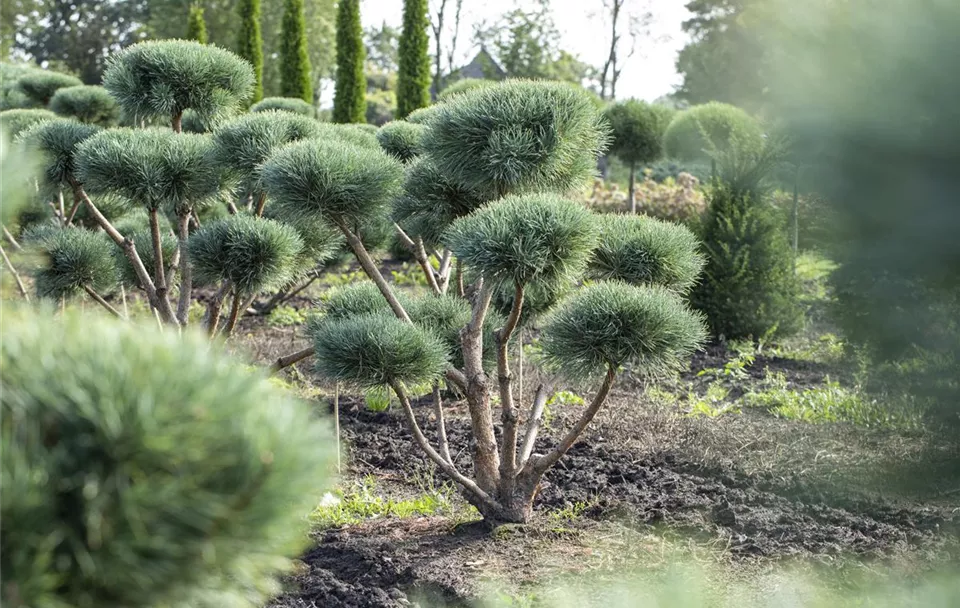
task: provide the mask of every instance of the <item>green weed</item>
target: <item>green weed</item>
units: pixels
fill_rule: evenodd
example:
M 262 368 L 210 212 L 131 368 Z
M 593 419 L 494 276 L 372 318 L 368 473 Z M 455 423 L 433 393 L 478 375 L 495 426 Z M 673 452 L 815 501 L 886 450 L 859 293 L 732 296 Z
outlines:
M 311 523 L 320 528 L 331 528 L 360 523 L 364 520 L 383 517 L 403 518 L 408 517 L 444 514 L 449 514 L 454 510 L 450 498 L 452 491 L 448 485 L 439 490 L 429 491 L 410 499 L 401 499 L 385 498 L 376 494 L 376 480 L 371 474 L 359 481 L 348 491 L 338 491 L 334 493 L 339 500 L 336 504 L 318 506 L 309 516 Z
M 729 413 L 740 413 L 740 407 L 735 403 L 727 403 L 726 401 L 729 395 L 729 390 L 719 384 L 715 383 L 709 386 L 704 397 L 700 397 L 692 392 L 688 393 L 687 400 L 689 408 L 688 417 L 698 417 L 702 416 L 713 418 Z
M 306 313 L 288 305 L 281 305 L 273 309 L 269 314 L 267 318 L 268 325 L 275 327 L 285 327 L 301 325 L 306 322 Z
M 375 387 L 365 391 L 364 398 L 367 409 L 374 412 L 382 412 L 386 411 L 390 408 L 391 400 L 391 393 L 387 387 Z

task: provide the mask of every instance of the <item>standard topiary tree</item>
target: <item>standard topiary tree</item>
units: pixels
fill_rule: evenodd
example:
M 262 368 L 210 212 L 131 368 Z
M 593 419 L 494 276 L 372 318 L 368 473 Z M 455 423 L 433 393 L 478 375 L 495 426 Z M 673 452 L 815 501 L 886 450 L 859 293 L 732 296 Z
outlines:
M 631 213 L 636 213 L 635 187 L 637 166 L 642 163 L 647 163 L 657 160 L 662 154 L 664 133 L 672 117 L 673 111 L 665 107 L 632 99 L 615 103 L 606 108 L 605 115 L 612 128 L 612 142 L 609 152 L 629 166 L 629 175 L 628 198 Z
M 201 44 L 207 44 L 208 40 L 207 30 L 204 15 L 204 11 L 203 7 L 197 4 L 191 4 L 189 10 L 186 34 L 184 39 L 195 41 Z
M 5 305 L 0 348 L 2 475 L 0 566 L 3 570 L 2 604 L 14 606 L 235 606 L 239 608 L 262 606 L 281 589 L 279 580 L 308 542 L 306 514 L 316 505 L 331 473 L 333 435 L 308 407 L 245 366 L 239 365 L 195 333 L 161 332 L 126 322 L 69 313 L 58 323 L 49 323 L 49 312 Z
M 103 78 L 104 86 L 117 101 L 123 113 L 137 125 L 144 120 L 160 119 L 169 120 L 173 130 L 179 132 L 184 111 L 192 108 L 205 123 L 213 123 L 232 113 L 249 98 L 256 80 L 250 65 L 234 54 L 215 46 L 189 41 L 170 40 L 142 42 L 127 48 L 111 57 Z
M 58 301 L 64 298 L 71 298 L 85 291 L 92 299 L 116 316 L 121 314 L 101 297 L 116 288 L 119 280 L 118 270 L 112 252 L 114 248 L 107 236 L 102 232 L 94 232 L 76 227 L 52 228 L 40 229 L 35 237 L 28 236 L 24 238 L 29 250 L 37 254 L 38 262 L 34 272 L 37 295 L 41 298 L 51 298 Z
M 342 0 L 338 3 L 337 14 L 337 61 L 334 103 L 332 118 L 334 123 L 365 123 L 366 105 L 366 83 L 364 73 L 365 49 L 363 42 L 359 0 Z
M 428 53 L 429 42 L 427 32 L 429 24 L 427 0 L 404 0 L 403 23 L 398 49 L 399 69 L 397 80 L 397 103 L 396 118 L 402 119 L 415 110 L 428 106 L 430 102 L 430 59 Z
M 84 83 L 76 77 L 48 70 L 34 69 L 23 75 L 17 81 L 17 85 L 20 91 L 39 106 L 47 106 L 57 90 L 67 87 L 79 86 Z
M 95 124 L 102 126 L 111 126 L 116 123 L 119 117 L 119 109 L 116 102 L 106 89 L 100 86 L 83 85 L 72 87 L 59 88 L 50 101 L 49 106 L 52 111 L 62 116 L 74 117 L 81 122 Z
M 313 100 L 313 89 L 304 11 L 304 0 L 285 0 L 280 41 L 281 85 L 281 94 L 286 97 L 301 99 L 306 102 L 312 104 Z
M 279 97 L 267 97 L 250 107 L 250 111 L 255 113 L 273 110 L 280 110 L 290 112 L 307 116 L 314 117 L 316 113 L 313 105 L 299 98 Z
M 36 124 L 40 122 L 57 119 L 58 117 L 55 113 L 44 109 L 13 109 L 0 112 L 0 128 L 6 137 L 13 139 L 20 135 L 24 131 Z
M 695 106 L 677 114 L 669 124 L 663 138 L 664 151 L 668 157 L 684 161 L 710 160 L 716 153 L 728 153 L 737 147 L 745 152 L 755 152 L 761 148 L 763 143 L 763 130 L 757 121 L 744 111 L 734 106 L 717 102 Z
M 240 20 L 240 27 L 237 33 L 237 55 L 246 60 L 253 69 L 254 78 L 252 90 L 246 100 L 250 102 L 259 101 L 263 96 L 263 44 L 260 21 L 261 17 L 261 0 L 241 0 L 236 4 Z
M 421 153 L 422 141 L 426 128 L 422 125 L 400 121 L 391 121 L 382 126 L 377 132 L 377 139 L 384 150 L 402 162 L 409 162 Z

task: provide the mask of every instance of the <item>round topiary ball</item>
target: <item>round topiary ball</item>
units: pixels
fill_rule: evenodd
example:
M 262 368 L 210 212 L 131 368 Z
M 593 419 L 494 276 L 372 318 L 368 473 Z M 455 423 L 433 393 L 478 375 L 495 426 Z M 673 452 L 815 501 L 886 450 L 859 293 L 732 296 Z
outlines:
M 436 111 L 437 106 L 431 105 L 415 110 L 406 116 L 405 121 L 410 123 L 428 126 L 431 119 L 436 116 L 437 110 Z
M 25 130 L 40 122 L 58 119 L 59 117 L 54 113 L 48 110 L 42 109 L 13 109 L 0 112 L 0 132 L 11 140 L 15 139 Z
M 186 109 L 193 109 L 204 121 L 215 120 L 219 115 L 231 113 L 248 100 L 253 91 L 254 75 L 252 67 L 237 55 L 215 46 L 180 40 L 142 41 L 110 57 L 103 78 L 103 85 L 117 101 L 125 115 L 136 120 L 158 118 L 166 121 L 181 116 Z
M 334 442 L 326 424 L 319 423 L 312 408 L 266 380 L 263 375 L 226 357 L 198 333 L 161 332 L 152 327 L 70 312 L 52 323 L 49 312 L 5 305 L 0 350 L 3 498 L 0 509 L 5 528 L 0 544 L 3 556 L 4 606 L 14 600 L 25 606 L 262 606 L 281 589 L 278 580 L 308 543 L 306 514 L 314 509 L 328 481 Z
M 440 245 L 443 234 L 454 220 L 470 213 L 480 207 L 484 202 L 481 195 L 450 179 L 438 169 L 429 159 L 420 158 L 408 164 L 402 192 L 393 202 L 392 216 L 410 236 L 422 238 L 425 243 L 432 246 Z
M 699 242 L 693 233 L 684 226 L 644 216 L 606 214 L 599 217 L 600 235 L 599 244 L 592 254 L 588 270 L 588 277 L 603 280 L 619 280 L 636 285 L 660 285 L 679 293 L 686 293 L 695 284 L 704 265 L 704 257 L 698 252 Z
M 404 121 L 390 121 L 382 126 L 377 132 L 376 136 L 382 148 L 389 154 L 403 162 L 409 162 L 422 153 L 422 142 L 425 130 L 424 126 Z
M 506 284 L 511 285 L 538 282 L 546 284 L 559 284 L 579 277 L 597 240 L 595 216 L 580 205 L 553 194 L 528 194 L 510 196 L 485 206 L 470 214 L 455 221 L 446 233 L 445 242 L 458 259 L 493 285 Z
M 710 158 L 714 149 L 721 153 L 735 149 L 747 151 L 759 150 L 763 143 L 763 131 L 759 123 L 744 111 L 734 106 L 717 102 L 695 106 L 677 114 L 670 123 L 664 135 L 664 151 L 668 157 L 684 161 L 696 161 Z
M 251 106 L 250 112 L 261 112 L 273 110 L 283 111 L 303 115 L 313 118 L 316 113 L 313 105 L 299 98 L 277 97 L 267 97 L 256 103 Z
M 320 123 L 321 131 L 320 138 L 331 139 L 335 139 L 361 147 L 377 150 L 382 148 L 376 136 L 379 127 L 368 124 L 358 124 L 350 123 L 346 124 L 330 123 Z
M 284 286 L 293 278 L 297 269 L 297 260 L 304 247 L 303 241 L 293 228 L 277 221 L 245 215 L 236 215 L 205 225 L 191 236 L 188 242 L 188 249 L 193 268 L 193 276 L 196 283 L 211 285 L 228 279 L 240 293 L 247 296 Z
M 548 191 L 565 192 L 581 186 L 594 176 L 598 154 L 607 144 L 607 125 L 586 91 L 562 83 L 539 81 L 508 81 L 495 87 L 483 88 L 455 98 L 448 103 L 439 104 L 424 138 L 423 145 L 426 154 L 442 173 L 491 200 L 513 193 Z
M 316 318 L 327 320 L 339 320 L 363 315 L 380 314 L 393 315 L 388 303 L 379 289 L 372 281 L 361 281 L 350 285 L 332 290 L 320 309 L 322 314 Z M 402 301 L 406 301 L 406 295 L 396 292 L 397 297 Z
M 355 228 L 363 225 L 373 218 L 385 215 L 385 206 L 398 193 L 403 177 L 403 166 L 380 149 L 363 148 L 336 140 L 307 140 L 288 145 L 273 154 L 262 168 L 262 182 L 272 202 L 282 213 L 296 215 L 314 215 L 334 224 Z
M 565 300 L 548 316 L 542 329 L 541 342 L 545 363 L 572 378 L 585 378 L 626 365 L 635 366 L 635 371 L 645 375 L 653 375 L 672 370 L 683 363 L 706 340 L 707 332 L 702 315 L 689 309 L 678 295 L 662 287 L 634 286 L 619 282 L 599 282 L 581 289 Z
M 315 358 L 317 371 L 327 378 L 362 388 L 380 387 L 396 383 L 415 385 L 431 383 L 438 380 L 448 365 L 448 352 L 441 339 L 420 327 L 383 314 L 368 314 L 316 324 L 312 335 L 316 351 Z
M 108 126 L 115 124 L 119 117 L 119 109 L 113 97 L 102 86 L 81 85 L 62 88 L 56 91 L 49 103 L 50 109 L 59 115 L 72 117 L 84 123 Z
M 604 114 L 612 129 L 612 141 L 609 152 L 629 166 L 656 161 L 663 153 L 663 136 L 674 114 L 673 110 L 666 107 L 631 99 L 611 104 L 606 110 Z
M 64 119 L 58 119 L 38 122 L 20 134 L 19 140 L 32 150 L 36 151 L 40 159 L 44 178 L 43 182 L 47 189 L 53 189 L 65 186 L 69 187 L 76 174 L 75 156 L 78 145 L 101 131 L 101 127 Z
M 73 76 L 43 69 L 33 69 L 17 79 L 17 86 L 26 96 L 41 106 L 47 106 L 57 91 L 64 88 L 84 85 L 81 80 Z
M 38 296 L 42 298 L 52 298 L 58 300 L 63 297 L 73 297 L 87 288 L 104 295 L 116 288 L 119 277 L 113 253 L 116 248 L 104 232 L 95 232 L 75 227 L 42 230 L 36 237 L 27 239 L 32 250 L 39 254 L 39 262 L 34 274 Z
M 447 102 L 461 94 L 486 88 L 498 85 L 500 81 L 476 78 L 463 78 L 452 83 L 441 91 L 438 97 L 438 102 Z
M 210 203 L 221 191 L 221 174 L 213 160 L 213 141 L 209 136 L 186 133 L 178 134 L 163 128 L 134 129 L 118 128 L 103 131 L 87 139 L 78 146 L 75 157 L 77 177 L 89 193 L 115 194 L 152 210 L 167 206 L 178 208 L 185 206 L 200 207 Z

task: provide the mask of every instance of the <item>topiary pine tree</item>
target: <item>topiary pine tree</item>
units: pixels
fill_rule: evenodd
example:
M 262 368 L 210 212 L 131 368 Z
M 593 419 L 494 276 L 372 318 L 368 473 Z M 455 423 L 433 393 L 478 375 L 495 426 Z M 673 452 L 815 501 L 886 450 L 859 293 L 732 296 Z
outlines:
M 728 153 L 735 148 L 740 148 L 746 153 L 756 153 L 763 145 L 763 131 L 758 122 L 743 110 L 732 105 L 716 102 L 695 106 L 679 113 L 672 119 L 663 136 L 664 151 L 669 158 L 686 161 L 709 160 L 718 153 Z
M 102 126 L 113 126 L 119 118 L 119 109 L 116 102 L 106 89 L 100 86 L 82 85 L 81 86 L 69 87 L 58 89 L 51 99 L 49 105 L 50 109 L 58 115 L 73 117 L 81 122 L 95 124 Z
M 17 79 L 17 86 L 22 93 L 41 107 L 46 107 L 56 91 L 62 88 L 83 85 L 82 81 L 76 77 L 48 70 L 41 70 L 37 69 L 28 72 Z
M 119 280 L 118 270 L 111 252 L 114 248 L 107 236 L 102 232 L 95 232 L 76 227 L 55 228 L 39 229 L 39 233 L 36 237 L 27 236 L 24 240 L 29 250 L 37 254 L 38 263 L 34 271 L 34 276 L 37 294 L 41 298 L 51 298 L 57 301 L 63 298 L 72 298 L 83 291 L 114 315 L 120 316 L 118 312 L 101 297 L 116 288 Z
M 409 162 L 420 154 L 425 127 L 421 125 L 402 121 L 392 121 L 383 125 L 377 132 L 377 139 L 384 150 L 402 162 Z
M 499 81 L 477 78 L 462 78 L 445 87 L 438 97 L 438 102 L 445 102 L 452 99 L 461 94 L 470 91 L 497 85 Z
M 599 242 L 606 238 L 593 214 L 559 194 L 582 185 L 592 176 L 598 154 L 606 143 L 605 127 L 597 107 L 583 91 L 555 83 L 509 82 L 450 100 L 430 118 L 421 158 L 412 163 L 402 197 L 394 197 L 399 180 L 398 164 L 381 152 L 333 147 L 323 142 L 306 141 L 279 150 L 264 167 L 264 183 L 275 204 L 337 224 L 396 318 L 386 317 L 383 308 L 366 306 L 339 318 L 322 317 L 310 327 L 316 346 L 277 361 L 279 367 L 315 353 L 317 369 L 328 378 L 360 387 L 389 385 L 397 395 L 415 441 L 490 522 L 526 522 L 532 516 L 532 500 L 543 474 L 568 451 L 603 405 L 620 367 L 631 365 L 642 374 L 660 373 L 679 364 L 706 337 L 703 322 L 676 293 L 688 278 L 683 272 L 697 251 L 670 237 L 648 239 L 645 232 L 626 241 L 642 259 L 661 260 L 663 272 L 640 273 L 632 266 L 630 277 L 643 285 L 604 280 L 563 299 L 547 314 L 543 336 L 548 361 L 556 370 L 578 378 L 603 377 L 595 398 L 557 445 L 541 456 L 534 453 L 539 426 L 550 388 L 542 384 L 531 399 L 523 430 L 520 411 L 525 395 L 515 395 L 508 348 L 525 312 L 528 292 L 533 309 L 568 292 L 583 278 Z M 394 293 L 349 229 L 390 198 L 399 201 L 399 220 L 438 235 L 446 253 L 437 252 L 441 266 L 454 256 L 464 267 L 461 276 L 470 281 L 470 300 L 458 300 L 435 287 L 432 267 L 425 270 L 435 300 L 412 302 Z M 444 413 L 437 384 L 441 376 L 466 396 L 473 446 L 472 475 L 455 467 L 444 431 Z M 410 393 L 422 384 L 432 385 L 440 445 L 431 445 L 413 414 Z M 505 316 L 496 315 L 491 302 L 503 292 L 511 294 Z M 495 430 L 491 397 L 500 396 L 500 440 Z M 612 241 L 607 248 L 618 253 L 628 247 Z M 442 176 L 443 186 L 430 186 L 432 175 Z M 486 373 L 495 360 L 496 373 Z M 446 209 L 431 213 L 430 205 Z M 680 261 L 662 259 L 676 254 Z
M 628 199 L 631 213 L 636 213 L 635 186 L 637 165 L 643 163 L 648 163 L 656 160 L 662 155 L 663 145 L 663 136 L 674 111 L 668 108 L 632 99 L 615 103 L 606 108 L 605 115 L 612 128 L 612 139 L 610 153 L 616 156 L 629 167 Z
M 185 39 L 195 41 L 201 44 L 207 44 L 208 40 L 207 30 L 204 15 L 204 11 L 203 7 L 197 4 L 191 4 L 189 11 Z
M 429 25 L 427 0 L 404 0 L 403 23 L 398 49 L 399 69 L 397 80 L 397 101 L 396 118 L 403 119 L 411 112 L 429 105 L 431 76 L 430 72 L 429 43 L 427 31 Z
M 27 129 L 40 122 L 57 119 L 59 117 L 55 113 L 44 109 L 13 109 L 0 112 L 0 129 L 7 138 L 14 139 Z
M 237 34 L 237 54 L 248 62 L 253 67 L 254 80 L 253 87 L 247 99 L 250 102 L 256 102 L 263 98 L 263 43 L 260 24 L 261 14 L 261 0 L 241 0 L 236 4 L 240 19 L 240 27 Z
M 365 123 L 366 105 L 366 83 L 364 73 L 365 51 L 360 13 L 359 0 L 342 0 L 338 3 L 337 14 L 337 61 L 334 103 L 332 118 L 334 123 Z
M 298 98 L 312 105 L 313 101 L 313 89 L 304 11 L 304 0 L 285 0 L 280 41 L 281 85 L 281 96 L 292 98 Z
M 250 107 L 250 112 L 261 112 L 273 110 L 280 110 L 300 114 L 305 116 L 314 117 L 316 113 L 313 105 L 299 98 L 279 97 L 267 97 Z
M 49 321 L 50 311 L 7 305 L 4 309 L 0 350 L 0 429 L 3 490 L 0 511 L 4 524 L 0 553 L 4 584 L 0 596 L 4 606 L 235 606 L 239 608 L 262 606 L 281 589 L 279 580 L 308 542 L 306 514 L 315 507 L 330 476 L 334 444 L 329 429 L 306 405 L 226 355 L 197 333 L 162 332 L 132 323 L 69 313 L 55 323 Z

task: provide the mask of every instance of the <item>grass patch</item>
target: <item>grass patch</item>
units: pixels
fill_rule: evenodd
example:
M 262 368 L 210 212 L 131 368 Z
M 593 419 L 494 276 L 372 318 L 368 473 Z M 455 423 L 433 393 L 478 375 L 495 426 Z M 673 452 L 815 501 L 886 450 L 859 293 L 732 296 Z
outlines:
M 326 504 L 318 506 L 309 516 L 311 523 L 322 529 L 331 528 L 360 523 L 365 520 L 386 517 L 400 518 L 433 515 L 453 515 L 455 510 L 451 497 L 453 490 L 447 485 L 439 489 L 426 491 L 419 495 L 405 499 L 385 498 L 376 492 L 376 479 L 372 476 L 368 476 L 356 482 L 349 490 L 337 490 L 334 494 L 338 500 L 335 504 Z
M 280 305 L 273 309 L 269 314 L 267 318 L 268 325 L 275 327 L 288 327 L 301 325 L 306 322 L 306 313 L 288 305 Z

